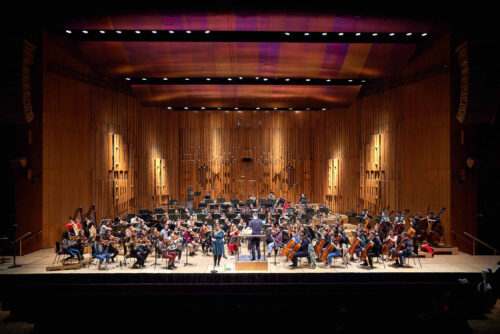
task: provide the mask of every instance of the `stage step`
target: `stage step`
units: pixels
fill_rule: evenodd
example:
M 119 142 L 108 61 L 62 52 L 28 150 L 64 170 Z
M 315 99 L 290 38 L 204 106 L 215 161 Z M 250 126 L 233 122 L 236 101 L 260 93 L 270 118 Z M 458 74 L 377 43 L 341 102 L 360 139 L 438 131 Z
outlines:
M 50 265 L 46 267 L 46 271 L 68 270 L 70 270 L 79 269 L 83 267 L 83 263 L 75 262 L 77 263 L 71 263 L 63 265 L 62 263 L 57 263 L 53 265 Z
M 239 259 L 235 263 L 235 270 L 238 271 L 268 271 L 269 268 L 267 258 L 264 262 L 264 260 L 252 261 L 250 255 L 240 255 Z
M 459 249 L 458 251 L 458 247 L 448 246 L 444 246 L 444 245 L 442 246 L 431 246 L 434 251 L 435 255 L 444 254 L 458 255 Z

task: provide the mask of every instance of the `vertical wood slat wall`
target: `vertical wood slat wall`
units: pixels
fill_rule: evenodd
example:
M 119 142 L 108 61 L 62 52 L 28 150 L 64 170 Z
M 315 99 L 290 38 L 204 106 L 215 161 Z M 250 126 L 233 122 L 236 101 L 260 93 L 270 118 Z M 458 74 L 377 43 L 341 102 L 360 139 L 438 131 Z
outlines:
M 43 165 L 42 176 L 43 188 L 41 220 L 43 247 L 53 246 L 60 237 L 68 218 L 78 206 L 83 206 L 84 213 L 94 202 L 98 219 L 135 212 L 139 209 L 159 206 L 166 196 L 155 197 L 154 159 L 164 160 L 169 180 L 161 194 L 170 194 L 174 197 L 178 196 L 178 129 L 175 114 L 161 108 L 145 107 L 135 98 L 115 89 L 106 88 L 49 71 L 47 63 L 52 62 L 86 74 L 95 76 L 86 65 L 58 46 L 53 39 L 46 37 L 44 42 L 43 113 Z M 112 149 L 116 149 L 114 162 Z
M 443 206 L 450 207 L 450 134 L 449 77 L 447 73 L 359 98 L 349 107 L 316 112 L 242 111 L 190 111 L 174 112 L 158 108 L 142 106 L 134 97 L 44 71 L 43 166 L 43 246 L 52 246 L 60 237 L 64 223 L 78 205 L 96 204 L 99 219 L 117 214 L 109 184 L 109 163 L 106 140 L 109 133 L 119 135 L 127 148 L 128 166 L 127 200 L 129 213 L 142 208 L 153 209 L 166 201 L 166 195 L 185 202 L 187 186 L 192 185 L 195 191 L 201 190 L 200 179 L 213 197 L 238 198 L 243 199 L 251 193 L 258 197 L 266 196 L 269 190 L 294 202 L 303 191 L 314 203 L 326 201 L 334 212 L 358 211 L 369 205 L 375 214 L 383 207 L 424 211 L 428 202 L 436 212 Z M 89 68 L 48 41 L 45 58 L 85 73 L 92 73 Z M 437 47 L 418 56 L 408 67 L 408 71 L 415 71 L 446 59 L 446 48 Z M 156 167 L 157 163 L 166 173 L 165 190 L 157 180 Z M 449 242 L 452 219 L 446 211 L 442 216 Z M 287 165 L 293 166 L 295 181 L 287 171 Z M 379 146 L 378 156 L 373 154 L 374 142 Z M 243 162 L 241 158 L 251 158 L 252 162 Z M 293 181 L 293 188 L 286 184 Z

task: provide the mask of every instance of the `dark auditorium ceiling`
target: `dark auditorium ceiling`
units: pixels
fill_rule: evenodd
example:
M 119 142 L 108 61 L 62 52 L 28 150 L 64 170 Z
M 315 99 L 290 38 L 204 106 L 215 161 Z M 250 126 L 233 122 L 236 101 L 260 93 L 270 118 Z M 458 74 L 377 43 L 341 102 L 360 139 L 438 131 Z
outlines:
M 246 15 L 233 13 L 219 14 L 210 13 L 188 14 L 160 14 L 146 15 L 120 15 L 89 19 L 73 20 L 64 24 L 67 36 L 75 40 L 85 59 L 99 75 L 125 80 L 129 78 L 144 78 L 143 83 L 130 83 L 135 95 L 144 103 L 176 107 L 261 107 L 326 108 L 351 105 L 362 87 L 358 83 L 350 85 L 310 85 L 305 79 L 362 79 L 369 81 L 389 77 L 405 67 L 421 40 L 390 42 L 386 39 L 381 42 L 377 39 L 392 33 L 405 37 L 409 33 L 424 40 L 441 31 L 429 22 L 375 17 L 293 14 L 267 14 L 257 13 Z M 233 41 L 210 41 L 210 33 L 219 31 L 240 32 L 281 32 L 288 35 L 279 41 L 239 41 L 236 33 Z M 226 84 L 190 84 L 186 79 L 186 84 L 148 84 L 147 78 L 171 78 L 232 78 Z M 204 41 L 154 41 L 152 30 L 165 34 L 185 34 L 189 31 L 198 33 L 208 31 Z M 325 36 L 337 36 L 341 33 L 361 33 L 360 38 L 370 37 L 361 44 L 351 37 L 347 43 L 337 42 L 307 42 L 307 37 L 316 33 Z M 92 31 L 96 34 L 120 36 L 116 31 L 139 31 L 134 40 L 115 38 L 108 40 L 91 39 L 89 34 L 83 35 L 82 30 Z M 274 78 L 304 79 L 302 83 L 282 84 L 272 84 Z M 239 77 L 256 79 L 256 84 L 235 85 Z M 300 36 L 301 40 L 297 42 L 292 42 L 293 36 Z M 264 83 L 263 78 L 272 80 Z

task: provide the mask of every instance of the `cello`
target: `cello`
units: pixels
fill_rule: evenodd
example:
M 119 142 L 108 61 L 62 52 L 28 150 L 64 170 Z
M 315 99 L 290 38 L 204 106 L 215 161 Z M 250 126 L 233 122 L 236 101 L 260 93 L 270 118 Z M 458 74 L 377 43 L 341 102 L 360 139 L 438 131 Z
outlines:
M 362 261 L 366 260 L 367 255 L 370 250 L 374 247 L 374 243 L 371 239 L 368 244 L 366 246 L 361 253 L 360 258 L 361 262 Z
M 301 243 L 299 242 L 297 242 L 289 252 L 287 258 L 288 260 L 292 260 L 293 259 L 293 255 L 301 248 Z
M 406 246 L 404 242 L 402 241 L 401 241 L 395 250 L 392 254 L 392 260 L 396 261 L 398 258 L 399 251 L 402 251 Z
M 293 248 L 294 248 L 295 244 L 295 242 L 293 238 L 286 244 L 287 245 L 283 248 L 282 252 L 282 256 L 288 257 L 288 255 Z
M 348 253 L 352 256 L 355 252 L 357 247 L 358 248 L 359 247 L 361 243 L 361 239 L 358 238 L 354 241 L 353 241 L 349 249 L 348 248 Z

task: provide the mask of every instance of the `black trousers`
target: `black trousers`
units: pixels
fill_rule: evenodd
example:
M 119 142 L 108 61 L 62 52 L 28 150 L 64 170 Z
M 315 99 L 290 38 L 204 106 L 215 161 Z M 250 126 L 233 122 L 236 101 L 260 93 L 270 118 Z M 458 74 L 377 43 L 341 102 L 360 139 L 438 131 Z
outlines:
M 374 252 L 368 252 L 367 255 L 368 264 L 371 266 L 373 266 L 373 259 L 374 257 L 378 257 L 378 253 Z
M 296 252 L 293 256 L 292 261 L 293 266 L 297 266 L 297 262 L 299 257 L 309 257 L 309 252 L 306 250 L 302 251 L 300 251 Z
M 111 258 L 114 259 L 119 253 L 119 252 L 115 247 L 110 245 L 107 252 L 110 254 L 112 254 Z
M 257 249 L 258 259 L 262 258 L 261 257 L 260 242 L 260 238 L 252 238 L 250 241 L 250 245 L 252 257 L 252 260 L 255 260 L 255 248 Z

